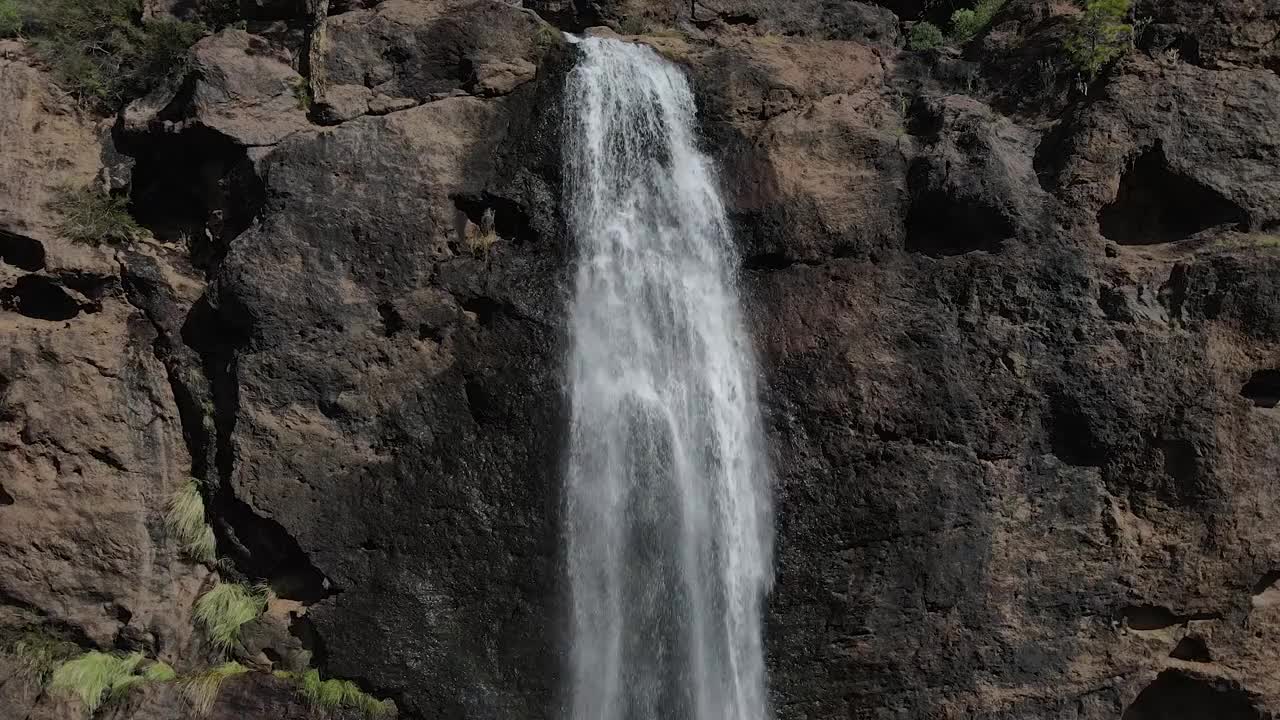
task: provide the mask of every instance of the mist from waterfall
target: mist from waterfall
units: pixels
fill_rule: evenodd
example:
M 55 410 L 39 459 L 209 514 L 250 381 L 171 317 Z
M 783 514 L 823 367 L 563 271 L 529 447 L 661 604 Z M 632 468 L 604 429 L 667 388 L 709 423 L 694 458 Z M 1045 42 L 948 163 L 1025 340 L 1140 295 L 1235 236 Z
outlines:
M 696 146 L 694 97 L 682 72 L 646 46 L 590 37 L 578 43 L 579 58 L 566 83 L 565 174 L 568 219 L 578 252 L 568 376 L 572 418 L 566 474 L 565 538 L 572 613 L 569 701 L 572 720 L 764 720 L 769 716 L 761 628 L 764 599 L 771 582 L 772 521 L 769 473 L 757 405 L 753 353 L 744 325 L 735 279 L 737 261 L 712 165 Z

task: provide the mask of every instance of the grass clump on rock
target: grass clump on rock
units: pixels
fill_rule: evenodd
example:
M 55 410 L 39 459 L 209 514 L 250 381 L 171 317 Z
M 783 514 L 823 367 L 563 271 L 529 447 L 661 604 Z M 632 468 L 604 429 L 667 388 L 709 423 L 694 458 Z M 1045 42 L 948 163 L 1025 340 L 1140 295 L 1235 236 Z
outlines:
M 178 542 L 183 553 L 197 562 L 210 563 L 216 561 L 216 541 L 212 528 L 206 521 L 204 501 L 199 486 L 195 480 L 188 480 L 170 500 L 166 517 L 166 526 L 172 535 Z
M 26 632 L 5 649 L 18 660 L 19 673 L 26 676 L 38 686 L 42 687 L 48 683 L 55 670 L 67 660 L 81 652 L 81 648 L 74 643 L 37 632 Z
M 91 715 L 105 702 L 123 697 L 129 690 L 146 681 L 145 677 L 136 671 L 145 658 L 140 652 L 122 656 L 95 651 L 90 651 L 59 666 L 52 674 L 49 686 L 51 690 L 64 696 L 78 698 Z
M 317 670 L 313 669 L 304 673 L 299 680 L 299 689 L 304 698 L 316 709 L 326 712 L 332 712 L 345 709 L 359 714 L 367 718 L 374 718 L 388 715 L 391 709 L 387 701 L 379 700 L 361 690 L 356 684 L 350 681 L 334 679 L 322 680 Z
M 58 229 L 62 235 L 73 241 L 97 245 L 104 243 L 114 245 L 124 244 L 142 237 L 146 232 L 129 213 L 127 197 L 118 197 L 87 188 L 62 188 L 49 206 L 62 216 Z
M 222 583 L 209 590 L 197 600 L 194 611 L 196 622 L 203 627 L 206 636 L 219 651 L 226 651 L 238 642 L 241 627 L 259 616 L 266 609 L 267 593 L 264 589 L 251 589 L 236 583 Z
M 181 680 L 182 693 L 197 714 L 204 715 L 210 711 L 221 689 L 222 684 L 227 678 L 248 672 L 248 668 L 234 661 L 229 661 L 193 676 Z

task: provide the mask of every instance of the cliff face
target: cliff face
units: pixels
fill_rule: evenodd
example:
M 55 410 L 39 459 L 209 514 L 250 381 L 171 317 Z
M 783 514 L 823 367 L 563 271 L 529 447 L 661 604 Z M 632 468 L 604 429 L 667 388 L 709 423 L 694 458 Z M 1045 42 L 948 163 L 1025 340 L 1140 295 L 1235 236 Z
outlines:
M 731 1 L 614 0 L 241 3 L 248 21 L 200 40 L 186 76 L 99 123 L 61 96 L 21 42 L 0 44 L 0 559 L 0 641 L 40 634 L 86 649 L 139 651 L 191 675 L 221 660 L 192 619 L 195 601 L 218 581 L 270 582 L 275 594 L 228 654 L 251 670 L 227 679 L 210 712 L 217 718 L 311 717 L 306 699 L 273 670 L 349 679 L 408 718 L 557 717 L 564 623 L 558 528 L 565 306 L 572 255 L 560 217 L 560 88 L 574 55 L 557 31 L 611 22 L 686 67 L 698 91 L 706 147 L 718 161 L 741 249 L 743 282 L 765 375 L 766 424 L 778 481 L 777 581 L 767 617 L 771 688 L 779 718 L 1267 718 L 1280 711 L 1280 248 L 1280 9 L 1264 1 L 1139 3 L 1140 45 L 1085 89 L 1075 87 L 1057 49 L 1076 12 L 1064 2 L 1011 0 L 964 50 L 905 51 L 900 21 L 920 17 L 919 2 Z M 113 187 L 151 234 L 125 245 L 73 243 L 51 201 L 63 185 Z M 14 650 L 0 660 L 0 704 L 15 718 L 76 718 L 83 709 L 49 692 Z M 190 479 L 198 481 L 221 561 L 191 562 L 166 527 L 169 499 Z M 117 720 L 186 717 L 190 699 L 171 683 L 150 683 L 99 712 Z M 153 3 L 149 13 L 182 15 L 183 4 Z

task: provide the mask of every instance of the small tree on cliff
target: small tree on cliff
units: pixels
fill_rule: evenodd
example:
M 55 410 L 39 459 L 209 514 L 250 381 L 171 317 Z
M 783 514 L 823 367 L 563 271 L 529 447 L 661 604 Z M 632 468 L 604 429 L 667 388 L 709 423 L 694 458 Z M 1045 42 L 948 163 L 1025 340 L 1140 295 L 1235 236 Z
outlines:
M 1130 0 L 1086 0 L 1083 14 L 1078 18 L 1066 40 L 1066 50 L 1072 61 L 1082 75 L 1089 81 L 1094 80 L 1104 67 L 1129 49 L 1133 26 L 1125 21 L 1131 5 Z

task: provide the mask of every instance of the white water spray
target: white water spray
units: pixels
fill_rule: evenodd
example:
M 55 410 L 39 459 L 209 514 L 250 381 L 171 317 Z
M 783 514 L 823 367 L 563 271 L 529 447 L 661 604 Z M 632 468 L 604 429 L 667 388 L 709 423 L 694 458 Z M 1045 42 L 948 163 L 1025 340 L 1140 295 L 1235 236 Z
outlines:
M 769 717 L 761 632 L 763 601 L 770 583 L 772 522 L 769 477 L 757 405 L 753 363 L 734 280 L 735 254 L 711 163 L 695 146 L 694 98 L 683 74 L 647 47 L 591 37 L 579 43 L 580 60 L 568 79 L 565 162 L 569 222 L 579 252 L 569 368 L 572 413 L 565 524 L 572 603 L 571 720 L 764 720 Z

